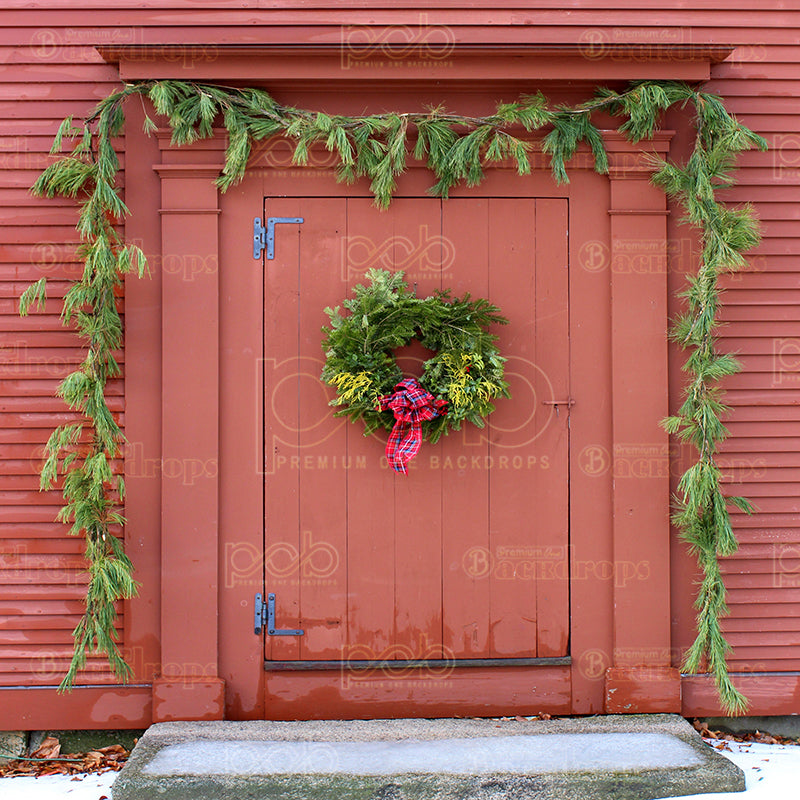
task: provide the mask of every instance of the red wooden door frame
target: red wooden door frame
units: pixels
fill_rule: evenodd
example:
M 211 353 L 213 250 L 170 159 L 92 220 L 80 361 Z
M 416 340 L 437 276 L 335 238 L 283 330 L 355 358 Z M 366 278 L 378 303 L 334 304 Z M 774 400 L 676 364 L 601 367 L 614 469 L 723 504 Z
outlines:
M 501 681 L 495 672 L 470 674 L 471 684 L 496 688 L 495 701 L 532 709 L 529 698 L 536 682 L 536 708 L 562 713 L 590 713 L 604 710 L 607 672 L 613 680 L 610 707 L 622 697 L 630 710 L 641 708 L 641 687 L 648 687 L 648 709 L 675 710 L 677 672 L 669 669 L 668 471 L 633 474 L 631 463 L 665 463 L 668 441 L 656 423 L 666 414 L 666 203 L 662 192 L 650 186 L 640 152 L 614 133 L 607 135 L 612 164 L 611 176 L 602 178 L 579 164 L 568 187 L 555 187 L 549 174 L 541 172 L 523 180 L 497 171 L 465 196 L 517 193 L 570 198 L 572 393 L 577 402 L 571 417 L 572 666 L 549 676 L 505 670 Z M 281 687 L 270 690 L 273 708 L 265 711 L 260 639 L 249 633 L 253 587 L 232 580 L 259 560 L 261 500 L 248 509 L 241 496 L 261 497 L 253 449 L 261 419 L 253 409 L 260 381 L 241 345 L 255 334 L 252 319 L 260 320 L 261 276 L 250 270 L 242 281 L 242 264 L 252 263 L 246 234 L 254 212 L 235 188 L 219 202 L 209 174 L 221 164 L 222 140 L 174 149 L 161 139 L 162 210 L 181 212 L 180 225 L 162 223 L 160 251 L 184 267 L 162 271 L 162 283 L 172 281 L 184 301 L 177 307 L 162 307 L 164 324 L 177 332 L 162 337 L 163 362 L 175 365 L 162 398 L 163 463 L 212 462 L 219 451 L 219 467 L 191 480 L 162 474 L 161 660 L 176 666 L 175 675 L 154 680 L 155 719 L 222 716 L 223 682 L 228 689 L 227 715 L 244 718 L 293 714 L 280 704 Z M 248 177 L 284 194 L 344 194 L 347 189 L 314 172 L 261 169 Z M 219 396 L 220 413 L 211 402 L 199 416 L 185 414 L 183 372 L 205 393 Z M 428 713 L 464 713 L 456 692 L 430 708 Z M 403 181 L 412 194 L 429 183 L 423 169 L 411 169 Z M 136 313 L 145 296 L 160 305 L 148 286 L 134 294 L 127 313 Z M 664 133 L 646 147 L 666 151 L 670 135 Z M 179 579 L 190 563 L 196 571 L 191 588 Z M 324 682 L 308 691 L 309 705 L 326 690 Z M 130 506 L 147 481 L 132 481 Z M 129 420 L 138 418 L 135 396 L 128 403 Z M 204 340 L 209 351 L 201 357 L 191 354 Z M 209 625 L 192 624 L 200 607 Z M 664 614 L 642 615 L 641 608 L 664 609 Z M 202 302 L 209 311 L 204 317 L 194 312 Z M 383 709 L 385 713 L 404 713 L 400 707 Z M 128 332 L 134 356 L 140 351 Z

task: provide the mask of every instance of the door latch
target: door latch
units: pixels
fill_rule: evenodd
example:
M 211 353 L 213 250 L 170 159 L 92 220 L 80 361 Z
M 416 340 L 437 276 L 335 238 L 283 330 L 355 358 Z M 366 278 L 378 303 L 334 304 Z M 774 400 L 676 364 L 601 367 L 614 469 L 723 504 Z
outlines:
M 560 415 L 559 414 L 559 406 L 566 406 L 567 410 L 568 410 L 575 404 L 575 400 L 570 397 L 566 399 L 562 400 L 546 400 L 542 401 L 542 405 L 549 405 L 555 407 L 556 416 Z
M 255 594 L 255 608 L 254 631 L 256 635 L 260 635 L 266 625 L 267 634 L 271 636 L 299 636 L 304 635 L 303 629 L 275 629 L 275 606 L 276 598 L 274 593 L 267 594 L 267 601 L 265 604 L 261 593 Z
M 253 233 L 253 258 L 256 259 L 260 258 L 262 252 L 266 247 L 266 257 L 269 261 L 274 259 L 275 225 L 279 223 L 289 223 L 300 224 L 304 222 L 304 218 L 273 217 L 267 218 L 267 223 L 265 228 L 260 217 L 254 218 Z

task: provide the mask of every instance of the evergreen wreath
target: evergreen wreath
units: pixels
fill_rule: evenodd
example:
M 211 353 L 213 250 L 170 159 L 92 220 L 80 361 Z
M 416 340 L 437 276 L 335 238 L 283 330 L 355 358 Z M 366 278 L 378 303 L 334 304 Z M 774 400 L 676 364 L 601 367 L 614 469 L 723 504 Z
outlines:
M 334 414 L 365 422 L 365 436 L 382 427 L 391 431 L 396 421 L 391 411 L 381 409 L 381 401 L 404 377 L 391 352 L 415 339 L 436 354 L 424 363 L 419 385 L 437 399 L 447 401 L 446 412 L 422 422 L 422 437 L 434 443 L 450 430 L 459 430 L 464 420 L 484 428 L 484 418 L 494 410 L 493 399 L 510 396 L 508 384 L 504 378 L 504 360 L 496 346 L 497 337 L 486 330 L 492 324 L 508 324 L 499 309 L 484 299 L 451 298 L 449 291 L 439 291 L 424 299 L 416 297 L 407 287 L 403 273 L 373 269 L 365 273 L 371 284 L 354 286 L 355 297 L 342 302 L 349 316 L 342 316 L 339 306 L 325 309 L 331 321 L 331 328 L 323 328 L 326 360 L 321 376 L 323 381 L 337 389 L 337 396 L 330 405 L 342 407 Z
M 60 688 L 69 690 L 90 649 L 105 652 L 116 675 L 124 681 L 132 672 L 116 644 L 113 625 L 117 601 L 136 595 L 133 567 L 109 527 L 123 521 L 116 509 L 124 494 L 124 479 L 111 473 L 110 462 L 119 455 L 124 437 L 107 403 L 106 383 L 120 371 L 114 355 L 122 343 L 122 323 L 117 306 L 120 286 L 126 273 L 147 273 L 145 253 L 119 235 L 116 227 L 128 213 L 117 178 L 120 166 L 113 139 L 124 131 L 124 102 L 131 96 L 147 97 L 172 130 L 172 144 L 181 145 L 215 135 L 214 125 L 223 125 L 229 137 L 224 170 L 217 182 L 223 192 L 243 178 L 254 142 L 281 135 L 294 144 L 293 164 L 306 165 L 310 147 L 318 143 L 338 158 L 337 180 L 349 182 L 366 177 L 377 206 L 387 208 L 409 157 L 424 161 L 436 179 L 430 193 L 446 198 L 453 186 L 480 184 L 486 164 L 506 160 L 523 176 L 531 172 L 529 153 L 536 146 L 519 133 L 546 130 L 540 145 L 557 183 L 568 183 L 567 165 L 582 144 L 591 151 L 597 173 L 610 170 L 601 132 L 592 121 L 596 112 L 624 118 L 618 130 L 634 143 L 652 137 L 668 108 L 691 106 L 696 135 L 691 156 L 683 163 L 653 158 L 653 181 L 685 209 L 687 221 L 701 232 L 703 249 L 696 274 L 687 277 L 686 310 L 673 324 L 671 338 L 687 352 L 685 400 L 675 414 L 661 422 L 669 433 L 693 444 L 697 460 L 681 477 L 673 520 L 703 572 L 697 595 L 697 638 L 684 656 L 683 671 L 712 673 L 723 708 L 730 713 L 744 713 L 748 702 L 731 680 L 727 666 L 728 645 L 720 622 L 727 612 L 726 589 L 718 561 L 738 548 L 729 515 L 729 505 L 749 514 L 754 509 L 744 498 L 726 495 L 716 455 L 727 432 L 722 420 L 729 409 L 723 404 L 719 381 L 741 369 L 736 359 L 717 350 L 718 312 L 721 306 L 719 275 L 746 267 L 745 253 L 759 242 L 759 225 L 751 206 L 730 207 L 717 194 L 733 185 L 736 155 L 753 148 L 765 150 L 768 143 L 729 114 L 721 98 L 679 81 L 642 81 L 620 92 L 600 87 L 593 98 L 573 106 L 551 105 L 541 92 L 499 105 L 486 117 L 461 116 L 437 107 L 424 112 L 339 116 L 280 104 L 263 90 L 172 80 L 129 82 L 103 99 L 84 120 L 65 119 L 57 131 L 51 152 L 56 157 L 31 187 L 35 195 L 79 200 L 79 255 L 86 269 L 63 298 L 63 318 L 86 341 L 87 359 L 58 387 L 57 393 L 80 417 L 78 423 L 58 426 L 47 443 L 40 486 L 47 490 L 63 479 L 64 504 L 58 519 L 73 522 L 71 533 L 85 536 L 90 573 L 85 612 L 74 632 L 74 655 Z M 44 307 L 47 279 L 41 278 L 21 293 L 20 314 Z M 145 131 L 157 130 L 156 122 L 146 115 Z M 83 433 L 92 441 L 87 450 L 79 445 Z

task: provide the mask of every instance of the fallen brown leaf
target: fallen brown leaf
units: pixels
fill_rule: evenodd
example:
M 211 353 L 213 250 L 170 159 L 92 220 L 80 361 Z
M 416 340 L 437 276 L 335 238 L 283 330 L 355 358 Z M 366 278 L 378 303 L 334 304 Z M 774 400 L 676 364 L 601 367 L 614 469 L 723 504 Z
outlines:
M 753 743 L 757 743 L 791 745 L 800 745 L 800 739 L 784 737 L 785 736 L 767 734 L 757 730 L 753 732 L 745 732 L 734 734 L 726 732 L 710 730 L 707 724 L 696 719 L 692 723 L 694 728 L 706 739 L 721 740 L 746 744 Z
M 58 739 L 54 737 L 46 737 L 37 750 L 30 754 L 32 758 L 54 758 L 60 756 L 60 743 Z
M 130 754 L 123 746 L 116 744 L 90 751 L 86 753 L 53 755 L 36 755 L 37 760 L 22 760 L 10 761 L 0 766 L 0 777 L 32 775 L 37 776 L 59 774 L 75 775 L 86 773 L 100 774 L 109 771 L 121 771 Z M 56 753 L 54 746 L 46 739 L 36 753 Z

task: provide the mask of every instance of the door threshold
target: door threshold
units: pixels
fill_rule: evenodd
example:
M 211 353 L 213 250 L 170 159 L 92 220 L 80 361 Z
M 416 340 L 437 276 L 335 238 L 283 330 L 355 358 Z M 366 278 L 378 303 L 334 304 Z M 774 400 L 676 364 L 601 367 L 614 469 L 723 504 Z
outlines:
M 530 666 L 570 666 L 572 657 L 532 658 L 432 659 L 388 660 L 329 660 L 311 661 L 307 660 L 289 661 L 264 661 L 265 671 L 360 670 L 390 669 L 401 670 L 412 668 L 445 669 L 460 667 L 507 667 Z

